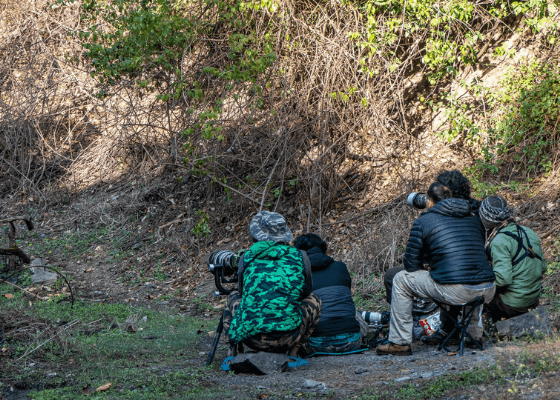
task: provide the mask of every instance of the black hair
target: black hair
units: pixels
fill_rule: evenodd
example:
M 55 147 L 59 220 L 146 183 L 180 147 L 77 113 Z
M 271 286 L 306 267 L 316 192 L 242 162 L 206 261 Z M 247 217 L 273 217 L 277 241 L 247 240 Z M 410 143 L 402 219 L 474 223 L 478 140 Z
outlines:
M 430 186 L 427 192 L 427 197 L 435 203 L 437 203 L 442 200 L 454 197 L 453 193 L 451 189 L 445 185 L 439 182 L 433 182 Z
M 450 171 L 443 171 L 437 176 L 436 181 L 442 184 L 451 190 L 453 195 L 452 197 L 468 200 L 471 198 L 471 189 L 469 180 L 458 170 L 452 170 Z
M 327 250 L 327 244 L 319 235 L 311 233 L 307 233 L 309 234 L 302 235 L 295 239 L 294 243 L 294 247 L 298 249 L 306 251 L 312 249 L 310 248 L 319 247 L 324 254 Z

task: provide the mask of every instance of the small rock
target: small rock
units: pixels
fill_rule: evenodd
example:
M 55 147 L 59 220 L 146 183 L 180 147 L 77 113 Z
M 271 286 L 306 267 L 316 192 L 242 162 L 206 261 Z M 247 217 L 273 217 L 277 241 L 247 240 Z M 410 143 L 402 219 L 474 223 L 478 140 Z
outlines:
M 167 305 L 170 303 L 167 301 L 162 301 L 158 304 L 163 305 Z
M 317 381 L 309 379 L 306 379 L 304 382 L 304 386 L 307 388 L 324 388 L 325 386 L 326 385 L 322 382 Z
M 57 279 L 57 274 L 49 271 L 44 268 L 39 267 L 35 267 L 32 274 L 31 279 L 32 284 L 37 284 L 50 285 L 55 283 Z M 32 261 L 40 260 L 45 261 L 41 259 L 37 259 Z M 44 265 L 46 264 L 41 264 Z
M 37 258 L 33 260 L 32 260 L 30 264 L 30 266 L 35 267 L 43 267 L 47 265 L 47 261 L 41 258 Z M 33 270 L 34 272 L 34 269 Z
M 369 371 L 368 370 L 368 369 L 364 367 L 359 367 L 353 372 L 356 374 L 362 374 Z
M 57 374 L 58 373 L 50 372 L 52 373 L 48 373 L 47 376 L 49 378 L 55 377 Z
M 147 322 L 147 316 L 143 316 L 141 320 L 143 321 L 141 322 L 145 322 L 143 323 Z
M 94 294 L 98 295 L 102 295 L 104 293 L 100 291 L 94 291 Z
M 139 242 L 135 244 L 131 247 L 132 250 L 136 250 L 142 247 L 143 243 L 141 242 Z
M 552 332 L 549 318 L 545 308 L 541 306 L 522 315 L 501 321 L 496 323 L 496 328 L 500 337 L 520 337 L 525 335 L 534 336 L 538 333 L 549 335 Z
M 430 372 L 426 372 L 428 373 L 424 373 L 420 374 L 420 378 L 424 378 L 425 379 L 430 378 L 434 376 L 434 373 Z
M 256 353 L 245 353 L 237 355 L 229 364 L 232 371 L 236 373 L 249 373 L 259 375 L 267 375 L 279 372 L 284 372 L 287 368 L 288 363 L 290 360 L 288 356 L 284 354 L 267 353 L 263 352 Z
M 153 283 L 146 283 L 146 285 L 144 286 L 151 288 L 157 288 L 157 285 Z
M 393 381 L 396 383 L 397 383 L 412 379 L 412 377 L 410 376 L 406 376 L 404 377 L 398 378 Z
M 40 233 L 40 237 L 44 238 L 45 236 L 46 238 L 46 234 L 42 233 L 41 235 Z

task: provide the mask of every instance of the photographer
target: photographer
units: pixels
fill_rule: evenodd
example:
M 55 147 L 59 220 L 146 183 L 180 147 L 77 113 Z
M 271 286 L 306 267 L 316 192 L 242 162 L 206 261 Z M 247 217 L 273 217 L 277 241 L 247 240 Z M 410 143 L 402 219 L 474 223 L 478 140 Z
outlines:
M 530 228 L 515 224 L 506 201 L 501 196 L 490 196 L 483 201 L 479 211 L 480 216 L 483 224 L 489 234 L 486 244 L 487 253 L 491 256 L 493 269 L 496 276 L 497 293 L 486 308 L 494 322 L 500 321 L 502 317 L 509 318 L 521 315 L 538 306 L 543 276 L 546 271 L 546 265 L 539 237 Z
M 444 171 L 439 174 L 435 181 L 440 183 L 450 189 L 454 197 L 464 199 L 468 201 L 471 212 L 476 213 L 479 209 L 481 203 L 479 200 L 475 199 L 470 196 L 470 186 L 466 177 L 458 170 L 452 170 L 450 171 Z M 388 303 L 391 304 L 391 295 L 394 275 L 404 270 L 404 266 L 399 266 L 387 270 L 384 276 L 384 284 L 386 291 L 386 298 Z M 411 206 L 418 209 L 425 209 L 427 206 L 427 199 L 425 195 L 420 195 L 417 193 L 411 193 L 406 202 Z M 485 241 L 485 235 L 481 236 Z
M 321 316 L 310 338 L 303 346 L 303 352 L 307 355 L 315 353 L 344 353 L 358 350 L 362 344 L 362 339 L 367 336 L 368 325 L 356 310 L 351 291 L 351 277 L 345 264 L 326 255 L 327 245 L 318 235 L 310 233 L 298 237 L 293 244 L 295 248 L 306 251 L 310 259 L 313 276 L 313 293 L 319 297 L 322 303 Z
M 404 257 L 404 270 L 395 275 L 392 283 L 389 343 L 378 346 L 377 354 L 410 355 L 413 336 L 412 304 L 414 298 L 432 299 L 448 304 L 458 305 L 465 304 L 480 296 L 488 303 L 492 298 L 495 291 L 494 274 L 491 267 L 487 262 L 484 247 L 484 231 L 474 203 L 471 199 L 469 181 L 458 171 L 447 171 L 438 176 L 438 180 L 430 186 L 427 195 L 427 209 L 413 224 Z M 480 313 L 476 312 L 471 320 L 469 331 L 476 339 L 482 338 L 482 328 L 480 324 Z M 430 264 L 430 271 L 424 270 L 424 264 Z
M 255 243 L 239 258 L 238 273 L 239 279 L 238 292 L 233 292 L 229 295 L 224 313 L 224 329 L 228 334 L 234 355 L 238 345 L 243 344 L 254 350 L 295 355 L 301 346 L 312 334 L 314 325 L 320 316 L 321 308 L 321 301 L 316 295 L 311 294 L 312 282 L 310 265 L 306 254 L 287 244 L 294 238 L 284 219 L 280 214 L 265 211 L 261 211 L 251 220 L 250 231 Z

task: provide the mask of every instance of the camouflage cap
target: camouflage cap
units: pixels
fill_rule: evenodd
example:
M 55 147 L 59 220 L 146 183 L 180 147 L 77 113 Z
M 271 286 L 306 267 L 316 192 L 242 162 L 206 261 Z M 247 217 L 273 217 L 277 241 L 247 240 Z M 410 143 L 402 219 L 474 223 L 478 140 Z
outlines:
M 278 213 L 265 211 L 261 211 L 253 217 L 250 223 L 250 234 L 258 241 L 291 242 L 293 239 L 293 235 L 286 222 L 285 218 Z

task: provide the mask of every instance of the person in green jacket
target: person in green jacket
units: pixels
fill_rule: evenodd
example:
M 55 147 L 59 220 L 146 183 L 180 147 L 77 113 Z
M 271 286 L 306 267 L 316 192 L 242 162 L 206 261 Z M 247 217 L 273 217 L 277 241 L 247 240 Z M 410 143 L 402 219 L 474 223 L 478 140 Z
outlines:
M 224 331 L 228 334 L 231 352 L 235 356 L 239 345 L 245 345 L 253 350 L 296 355 L 299 349 L 310 337 L 321 313 L 321 299 L 312 292 L 312 283 L 311 266 L 306 253 L 288 245 L 294 238 L 283 216 L 277 213 L 261 211 L 251 221 L 249 229 L 255 243 L 238 260 L 238 290 L 229 294 L 224 313 Z
M 529 228 L 515 224 L 506 201 L 501 196 L 490 196 L 483 201 L 479 210 L 481 220 L 487 232 L 486 250 L 491 259 L 496 281 L 497 290 L 492 302 L 485 306 L 491 318 L 495 322 L 523 314 L 538 306 L 541 293 L 541 287 L 543 276 L 546 271 L 546 265 L 539 237 Z

